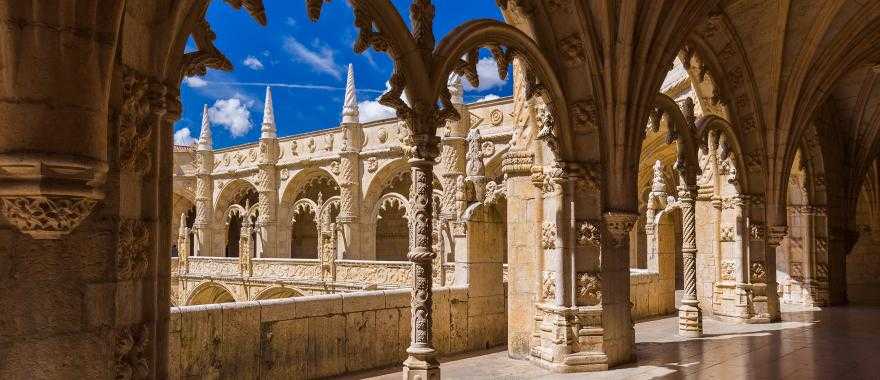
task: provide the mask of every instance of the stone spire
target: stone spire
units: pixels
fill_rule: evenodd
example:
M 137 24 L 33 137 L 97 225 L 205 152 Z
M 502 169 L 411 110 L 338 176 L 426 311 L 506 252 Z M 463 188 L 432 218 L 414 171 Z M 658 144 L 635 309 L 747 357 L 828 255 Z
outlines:
M 454 104 L 459 105 L 464 103 L 463 94 L 463 87 L 461 77 L 461 75 L 453 72 L 449 77 L 447 84 L 451 97 L 451 102 Z
M 277 138 L 277 130 L 275 124 L 274 112 L 270 87 L 267 85 L 266 90 L 265 101 L 263 118 L 261 130 L 261 139 L 266 138 Z
M 342 124 L 354 124 L 359 123 L 359 114 L 356 93 L 354 78 L 353 65 L 350 63 L 348 67 L 347 79 L 343 109 L 342 114 Z
M 197 147 L 197 150 L 206 151 L 212 150 L 212 136 L 210 127 L 210 123 L 208 115 L 208 107 L 206 103 L 203 108 L 202 122 L 200 134 Z
M 181 214 L 180 219 L 179 236 L 182 237 L 186 235 L 187 233 L 186 228 L 187 230 L 186 218 L 186 214 L 185 212 Z

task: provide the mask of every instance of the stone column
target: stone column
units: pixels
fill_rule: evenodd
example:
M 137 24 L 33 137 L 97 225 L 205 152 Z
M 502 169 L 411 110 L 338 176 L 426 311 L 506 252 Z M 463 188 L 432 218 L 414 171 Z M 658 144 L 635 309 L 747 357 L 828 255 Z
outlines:
M 339 176 L 340 196 L 340 211 L 337 219 L 340 225 L 340 236 L 334 235 L 338 242 L 337 247 L 339 258 L 359 259 L 368 259 L 363 251 L 361 244 L 361 225 L 358 217 L 361 209 L 361 167 L 360 152 L 364 144 L 364 132 L 359 120 L 353 68 L 350 63 L 348 70 L 347 83 L 344 104 L 342 114 L 342 122 L 340 127 L 343 133 L 342 146 L 340 154 L 340 172 Z
M 697 295 L 696 255 L 697 251 L 696 240 L 695 200 L 696 188 L 686 185 L 682 179 L 678 194 L 682 218 L 682 255 L 683 259 L 682 268 L 684 275 L 684 292 L 679 309 L 679 335 L 689 337 L 699 337 L 702 333 L 702 315 Z
M 504 154 L 502 167 L 508 192 L 507 203 L 508 269 L 508 312 L 507 331 L 508 353 L 511 357 L 523 359 L 530 358 L 530 345 L 538 345 L 532 342 L 532 335 L 535 329 L 535 304 L 537 300 L 540 279 L 536 279 L 543 270 L 539 244 L 540 240 L 536 231 L 540 229 L 538 214 L 542 212 L 539 202 L 534 202 L 540 193 L 532 183 L 530 176 L 534 160 L 532 152 L 521 150 L 514 150 Z
M 411 326 L 411 342 L 407 351 L 409 355 L 404 364 L 403 372 L 406 379 L 440 379 L 440 369 L 432 339 L 432 264 L 436 254 L 432 250 L 433 168 L 437 156 L 439 138 L 433 134 L 412 134 L 411 139 L 411 149 L 412 157 L 409 161 L 411 168 L 410 209 L 409 232 L 410 251 L 408 257 L 413 263 L 413 280 L 411 306 L 412 317 Z M 411 120 L 411 122 L 423 122 L 420 120 Z M 424 130 L 417 127 L 415 131 Z
M 602 326 L 604 330 L 604 349 L 607 356 L 607 365 L 612 366 L 633 360 L 635 346 L 633 324 L 631 316 L 630 285 L 629 258 L 629 233 L 640 215 L 634 212 L 617 212 L 604 212 L 604 227 L 601 240 L 601 276 L 602 302 Z
M 767 233 L 767 247 L 765 253 L 767 311 L 770 322 L 779 321 L 781 317 L 780 310 L 780 303 L 777 291 L 778 287 L 776 273 L 776 251 L 787 234 L 787 226 L 769 226 Z
M 186 213 L 182 213 L 180 217 L 180 224 L 177 241 L 178 251 L 178 273 L 183 274 L 188 273 L 188 260 L 189 254 L 190 230 L 186 225 Z
M 239 268 L 241 276 L 248 279 L 252 274 L 251 260 L 253 249 L 252 234 L 254 230 L 249 215 L 242 215 L 242 224 L 240 229 L 239 246 Z
M 257 247 L 256 251 L 258 257 L 277 257 L 276 251 L 277 245 L 277 231 L 278 225 L 277 218 L 278 196 L 278 172 L 276 167 L 279 157 L 279 146 L 274 118 L 274 113 L 270 88 L 266 87 L 264 114 L 259 145 L 258 177 L 256 182 L 258 194 L 258 205 L 259 215 L 255 227 L 258 232 L 257 237 Z
M 212 138 L 207 104 L 203 109 L 201 132 L 195 154 L 196 178 L 195 201 L 196 215 L 193 225 L 195 243 L 193 256 L 215 256 L 212 252 L 212 234 L 211 225 L 213 206 L 213 181 L 212 177 L 213 163 Z M 223 252 L 218 252 L 217 256 L 224 256 Z

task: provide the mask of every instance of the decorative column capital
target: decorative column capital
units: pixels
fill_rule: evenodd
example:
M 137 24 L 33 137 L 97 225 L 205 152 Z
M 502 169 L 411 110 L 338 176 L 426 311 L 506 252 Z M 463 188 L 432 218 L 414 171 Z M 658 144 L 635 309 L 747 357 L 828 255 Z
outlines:
M 502 172 L 507 175 L 514 176 L 519 176 L 531 174 L 533 163 L 534 165 L 534 156 L 531 152 L 525 151 L 509 151 L 503 155 L 502 162 Z
M 8 221 L 20 231 L 37 239 L 57 239 L 69 233 L 81 223 L 90 213 L 99 200 L 105 197 L 99 186 L 104 183 L 106 173 L 108 169 L 106 163 L 81 157 L 33 154 L 0 154 L 0 183 L 4 184 L 0 190 L 0 211 Z
M 639 217 L 639 214 L 627 212 L 613 212 L 605 212 L 603 215 L 605 226 L 609 234 L 609 241 L 612 247 L 616 248 L 620 248 L 624 247 L 629 238 L 629 233 L 635 224 Z

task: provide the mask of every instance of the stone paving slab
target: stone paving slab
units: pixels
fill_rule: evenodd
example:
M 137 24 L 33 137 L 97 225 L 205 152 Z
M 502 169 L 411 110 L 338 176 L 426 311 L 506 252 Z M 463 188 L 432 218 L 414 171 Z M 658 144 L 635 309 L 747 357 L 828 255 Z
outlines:
M 441 365 L 443 378 L 448 379 L 716 379 L 880 379 L 880 307 L 835 307 L 822 310 L 784 307 L 782 322 L 767 324 L 734 324 L 708 319 L 704 320 L 704 337 L 697 339 L 682 338 L 675 334 L 677 319 L 673 316 L 637 323 L 635 327 L 637 347 L 637 362 L 604 372 L 569 374 L 555 374 L 536 367 L 526 361 L 510 359 L 503 347 L 462 356 L 444 358 Z M 400 368 L 390 368 L 383 370 L 351 375 L 346 379 L 400 379 Z

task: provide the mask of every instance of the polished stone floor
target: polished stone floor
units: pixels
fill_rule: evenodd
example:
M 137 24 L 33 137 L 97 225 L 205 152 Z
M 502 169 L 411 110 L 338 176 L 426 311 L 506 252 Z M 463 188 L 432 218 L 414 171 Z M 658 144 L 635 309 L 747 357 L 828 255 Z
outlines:
M 783 322 L 763 325 L 731 324 L 708 319 L 704 321 L 704 337 L 697 339 L 680 338 L 675 334 L 676 318 L 669 317 L 637 323 L 635 327 L 637 347 L 637 362 L 604 372 L 584 374 L 554 374 L 535 367 L 527 362 L 509 359 L 503 348 L 465 356 L 443 359 L 441 366 L 443 378 L 456 379 L 544 379 L 567 378 L 590 379 L 798 379 L 880 379 L 880 308 L 849 306 L 812 310 L 783 307 Z M 355 375 L 351 378 L 399 379 L 401 375 L 398 368 Z

